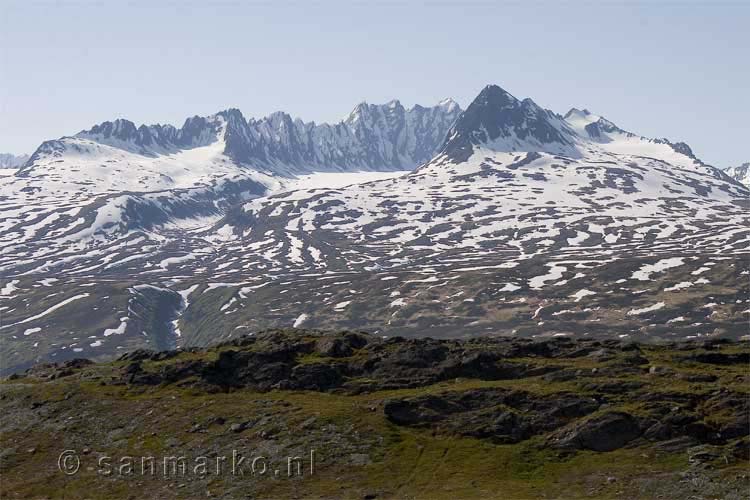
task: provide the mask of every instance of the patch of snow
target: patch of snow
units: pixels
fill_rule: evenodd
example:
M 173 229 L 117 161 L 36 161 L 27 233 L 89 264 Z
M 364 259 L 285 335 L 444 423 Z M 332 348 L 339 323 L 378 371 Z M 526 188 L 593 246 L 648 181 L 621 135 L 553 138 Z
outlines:
M 680 282 L 672 286 L 664 288 L 664 291 L 676 291 L 688 288 L 694 285 L 692 284 L 694 283 L 687 281 L 683 282 Z
M 295 320 L 292 327 L 296 328 L 300 327 L 308 318 L 309 316 L 305 313 L 301 313 Z
M 581 299 L 587 296 L 596 295 L 596 292 L 591 291 L 586 289 L 582 289 L 571 295 L 570 296 L 571 298 L 575 298 L 575 302 L 580 302 Z
M 9 282 L 0 289 L 0 296 L 6 297 L 10 297 L 13 292 L 19 288 L 16 285 L 21 281 L 14 279 Z
M 683 264 L 683 258 L 679 257 L 674 257 L 672 258 L 662 259 L 653 264 L 648 264 L 643 266 L 632 274 L 631 279 L 646 281 L 650 280 L 651 274 L 664 271 L 664 270 L 679 266 Z
M 117 334 L 119 335 L 125 333 L 127 325 L 129 318 L 127 317 L 120 318 L 120 324 L 115 328 L 104 329 L 103 336 L 107 337 L 113 334 Z
M 654 305 L 639 309 L 634 309 L 630 310 L 627 314 L 629 316 L 635 315 L 639 315 L 655 311 L 661 309 L 665 306 L 665 302 L 659 302 Z

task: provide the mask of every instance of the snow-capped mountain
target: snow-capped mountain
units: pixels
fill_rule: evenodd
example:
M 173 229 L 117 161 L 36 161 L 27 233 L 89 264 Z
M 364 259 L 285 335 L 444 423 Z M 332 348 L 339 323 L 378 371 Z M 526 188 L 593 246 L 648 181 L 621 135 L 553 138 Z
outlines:
M 750 162 L 744 163 L 738 166 L 729 167 L 725 169 L 726 174 L 744 185 L 750 187 Z
M 574 134 L 567 123 L 560 116 L 541 108 L 530 99 L 519 100 L 499 87 L 490 85 L 483 90 L 461 116 L 459 121 L 451 129 L 440 152 L 455 162 L 465 161 L 476 146 L 480 145 L 500 151 L 544 151 L 552 153 L 575 154 Z
M 598 335 L 660 338 L 747 334 L 750 191 L 697 158 L 684 143 L 640 137 L 591 112 L 571 109 L 564 117 L 494 86 L 487 86 L 463 113 L 452 103 L 406 111 L 396 102 L 374 107 L 362 104 L 340 125 L 306 125 L 279 114 L 256 122 L 232 110 L 178 129 L 132 127 L 121 122 L 98 127 L 40 149 L 3 193 L 6 221 L 0 228 L 0 269 L 11 278 L 2 289 L 0 334 L 12 340 L 3 354 L 17 367 L 34 357 L 104 356 L 131 347 L 205 344 L 267 326 L 361 328 L 386 334 L 456 336 L 490 333 L 501 335 Z M 352 170 L 372 170 L 368 182 L 313 185 L 313 171 L 327 170 L 328 180 Z M 72 183 L 67 196 L 49 194 Z
M 93 175 L 99 176 L 90 188 L 108 191 L 128 189 L 136 191 L 190 187 L 211 181 L 222 176 L 251 169 L 272 175 L 291 175 L 316 171 L 407 170 L 430 159 L 461 110 L 455 102 L 449 99 L 433 107 L 427 108 L 417 105 L 407 110 L 396 100 L 383 105 L 359 104 L 344 121 L 332 125 L 294 120 L 286 113 L 278 112 L 261 119 L 246 119 L 238 109 L 230 109 L 208 117 L 191 117 L 178 129 L 170 125 L 137 126 L 124 118 L 103 123 L 75 135 L 43 143 L 17 175 L 30 178 L 46 175 L 69 184 L 79 177 L 83 183 Z M 212 171 L 223 164 L 218 173 Z M 125 167 L 129 175 L 121 175 Z
M 0 153 L 0 168 L 4 169 L 9 168 L 17 168 L 23 165 L 29 158 L 29 156 L 24 154 L 20 155 L 16 155 L 8 153 Z
M 244 217 L 232 214 L 233 232 L 250 243 L 277 243 L 297 232 L 313 239 L 318 231 L 337 235 L 336 242 L 346 241 L 347 256 L 338 254 L 336 261 L 350 267 L 381 254 L 386 246 L 395 260 L 423 252 L 494 247 L 520 248 L 523 253 L 535 253 L 548 247 L 556 248 L 580 229 L 582 241 L 618 241 L 636 225 L 641 236 L 633 235 L 639 245 L 646 234 L 672 236 L 685 230 L 680 221 L 703 219 L 720 222 L 733 212 L 739 216 L 748 191 L 728 182 L 721 172 L 695 159 L 687 145 L 648 139 L 624 131 L 599 116 L 570 111 L 567 119 L 541 108 L 529 99 L 520 101 L 498 87 L 489 85 L 455 122 L 437 156 L 407 176 L 359 185 L 343 190 L 299 190 L 286 194 L 254 200 L 244 205 Z M 589 217 L 612 220 L 602 231 L 587 231 Z M 521 220 L 533 220 L 534 237 L 521 238 Z M 269 238 L 269 227 L 281 226 L 279 233 Z M 300 244 L 289 242 L 288 249 L 295 249 Z M 381 266 L 386 257 L 376 258 Z M 263 223 L 264 231 L 256 230 Z
M 103 123 L 72 136 L 44 142 L 15 174 L 0 185 L 0 207 L 6 216 L 0 239 L 15 244 L 38 243 L 45 234 L 70 237 L 77 241 L 83 236 L 107 237 L 138 228 L 147 230 L 165 223 L 191 224 L 190 220 L 218 217 L 233 203 L 287 187 L 299 176 L 316 172 L 398 171 L 412 169 L 432 156 L 461 110 L 456 103 L 449 99 L 431 107 L 415 106 L 407 110 L 397 100 L 381 105 L 359 104 L 343 122 L 334 125 L 306 123 L 280 112 L 259 120 L 246 120 L 239 110 L 232 109 L 207 117 L 191 117 L 179 129 L 169 125 L 138 126 L 123 119 Z

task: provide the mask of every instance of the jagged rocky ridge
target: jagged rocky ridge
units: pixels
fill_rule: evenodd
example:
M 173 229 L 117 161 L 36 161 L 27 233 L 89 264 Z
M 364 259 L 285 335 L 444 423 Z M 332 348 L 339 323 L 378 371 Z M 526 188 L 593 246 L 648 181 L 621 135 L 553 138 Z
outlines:
M 344 121 L 332 125 L 296 120 L 281 111 L 261 119 L 246 119 L 238 109 L 231 109 L 206 117 L 193 116 L 180 128 L 167 125 L 137 126 L 125 118 L 103 123 L 72 136 L 44 142 L 15 174 L 0 183 L 0 207 L 8 217 L 0 229 L 0 242 L 35 245 L 49 233 L 67 241 L 94 238 L 122 237 L 130 231 L 147 230 L 169 223 L 192 227 L 225 214 L 230 205 L 268 193 L 291 188 L 296 176 L 316 172 L 401 171 L 411 169 L 431 157 L 461 110 L 455 102 L 448 99 L 433 107 L 415 106 L 407 110 L 396 100 L 383 105 L 359 104 Z M 38 207 L 22 211 L 20 207 Z M 23 217 L 31 211 L 34 217 Z
M 335 124 L 320 124 L 294 119 L 287 113 L 277 112 L 261 119 L 246 119 L 239 109 L 229 109 L 208 117 L 195 116 L 186 120 L 180 129 L 167 125 L 137 126 L 126 118 L 102 123 L 69 138 L 45 142 L 32 156 L 18 175 L 28 175 L 48 156 L 63 157 L 68 148 L 75 150 L 79 141 L 89 141 L 150 157 L 206 146 L 217 141 L 223 141 L 222 153 L 237 164 L 284 175 L 321 170 L 408 170 L 430 159 L 461 110 L 457 103 L 448 99 L 433 107 L 416 106 L 406 110 L 397 99 L 383 105 L 358 104 L 345 120 Z

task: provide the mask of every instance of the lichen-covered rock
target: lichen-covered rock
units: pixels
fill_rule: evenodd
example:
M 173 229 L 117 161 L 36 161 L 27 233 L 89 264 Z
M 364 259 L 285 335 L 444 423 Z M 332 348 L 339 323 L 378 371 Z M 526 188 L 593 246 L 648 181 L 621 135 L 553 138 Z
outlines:
M 549 441 L 554 447 L 566 449 L 584 449 L 598 451 L 610 451 L 620 448 L 641 435 L 641 431 L 638 421 L 633 416 L 623 412 L 609 412 L 604 414 L 587 419 L 581 422 L 576 422 L 554 434 Z

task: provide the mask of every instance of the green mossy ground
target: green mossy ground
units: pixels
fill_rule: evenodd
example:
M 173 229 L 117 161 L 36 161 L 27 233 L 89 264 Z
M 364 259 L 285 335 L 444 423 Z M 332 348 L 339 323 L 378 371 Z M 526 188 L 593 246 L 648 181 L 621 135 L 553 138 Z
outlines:
M 384 400 L 492 387 L 523 390 L 542 397 L 561 392 L 586 393 L 585 380 L 549 381 L 540 376 L 511 380 L 454 379 L 422 387 L 356 394 L 275 390 L 261 393 L 248 389 L 208 391 L 185 380 L 172 385 L 136 386 L 106 383 L 117 378 L 126 363 L 120 361 L 85 367 L 74 375 L 52 380 L 25 377 L 0 383 L 2 412 L 0 497 L 7 498 L 395 498 L 399 499 L 530 498 L 739 498 L 749 485 L 748 462 L 725 456 L 699 466 L 689 463 L 685 451 L 667 452 L 642 439 L 612 452 L 577 451 L 565 452 L 544 446 L 545 436 L 537 436 L 516 444 L 494 444 L 482 440 L 437 432 L 433 429 L 404 427 L 390 422 L 382 411 Z M 262 454 L 279 460 L 280 475 L 237 476 L 208 474 L 103 476 L 97 472 L 97 460 L 105 454 L 111 457 L 231 455 L 233 448 L 250 457 Z M 723 366 L 679 361 L 678 357 L 688 353 L 657 346 L 642 346 L 642 353 L 652 366 L 664 366 L 683 373 L 716 375 L 714 382 L 692 383 L 675 376 L 625 375 L 605 382 L 642 382 L 649 394 L 700 394 L 724 388 L 750 396 L 747 365 L 739 364 Z M 508 362 L 539 365 L 554 364 L 577 370 L 603 369 L 620 359 L 599 362 L 588 358 L 555 359 L 523 357 Z M 292 478 L 286 477 L 285 456 L 306 456 L 315 449 L 315 473 Z M 65 449 L 76 449 L 83 465 L 75 476 L 66 476 L 57 469 L 58 454 Z M 191 359 L 213 359 L 227 346 L 204 352 L 184 352 L 168 360 L 144 362 L 148 369 Z M 643 404 L 624 395 L 617 396 L 606 411 L 647 412 Z M 312 354 L 300 358 L 301 363 L 339 362 L 343 360 Z M 722 345 L 721 353 L 748 352 L 747 345 Z M 231 424 L 252 421 L 252 426 L 239 432 L 231 431 Z M 709 417 L 718 421 L 730 418 L 732 411 L 722 410 Z

